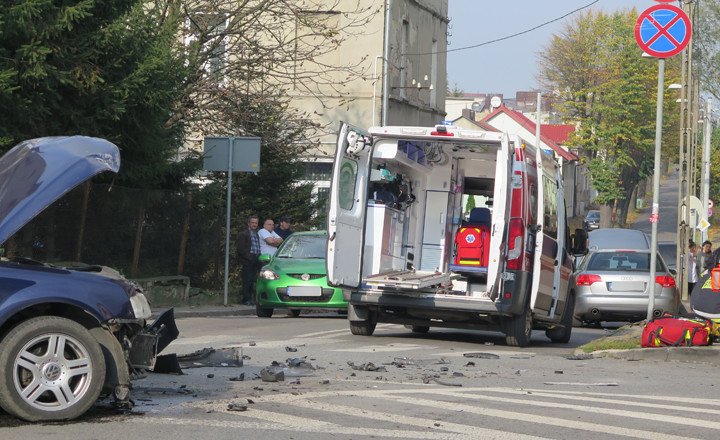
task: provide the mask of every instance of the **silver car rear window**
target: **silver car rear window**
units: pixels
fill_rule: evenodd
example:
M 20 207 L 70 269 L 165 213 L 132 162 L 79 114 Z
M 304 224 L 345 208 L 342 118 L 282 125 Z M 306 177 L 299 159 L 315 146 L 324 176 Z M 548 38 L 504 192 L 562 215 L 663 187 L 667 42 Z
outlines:
M 598 252 L 591 255 L 585 270 L 596 271 L 638 272 L 645 272 L 649 271 L 650 261 L 650 253 L 626 251 L 610 251 L 608 252 Z M 665 270 L 659 258 L 657 261 L 656 271 L 664 272 Z

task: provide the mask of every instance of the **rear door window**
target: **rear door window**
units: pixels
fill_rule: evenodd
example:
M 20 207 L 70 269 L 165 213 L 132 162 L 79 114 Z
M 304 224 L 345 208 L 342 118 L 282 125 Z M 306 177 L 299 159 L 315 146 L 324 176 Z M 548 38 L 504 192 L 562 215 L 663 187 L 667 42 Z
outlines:
M 650 267 L 650 254 L 642 252 L 614 251 L 612 252 L 597 252 L 591 256 L 587 264 L 587 270 L 592 271 L 638 272 L 648 272 Z M 663 266 L 662 261 L 658 258 L 656 264 L 656 272 L 663 272 L 666 270 Z

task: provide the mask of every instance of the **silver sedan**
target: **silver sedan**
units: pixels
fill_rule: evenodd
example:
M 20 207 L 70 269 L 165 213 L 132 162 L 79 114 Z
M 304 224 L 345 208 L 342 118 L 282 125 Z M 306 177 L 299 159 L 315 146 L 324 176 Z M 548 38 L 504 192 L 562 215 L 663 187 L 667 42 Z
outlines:
M 646 318 L 649 299 L 650 252 L 646 250 L 604 249 L 593 251 L 583 259 L 578 270 L 574 275 L 575 292 L 576 296 L 575 317 L 583 323 L 595 323 L 601 321 L 637 321 Z M 678 314 L 680 300 L 674 277 L 658 254 L 655 279 L 653 284 L 655 291 L 654 315 L 659 316 L 665 313 Z

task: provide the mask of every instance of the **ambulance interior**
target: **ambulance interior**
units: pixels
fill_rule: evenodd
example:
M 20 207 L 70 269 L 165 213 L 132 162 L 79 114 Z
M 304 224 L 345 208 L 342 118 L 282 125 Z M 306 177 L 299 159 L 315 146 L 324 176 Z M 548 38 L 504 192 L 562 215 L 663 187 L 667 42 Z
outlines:
M 486 289 L 489 258 L 494 256 L 496 263 L 500 247 L 491 253 L 489 229 L 494 208 L 495 185 L 499 142 L 476 142 L 376 139 L 372 161 L 368 192 L 365 243 L 362 274 L 364 283 L 379 288 L 426 289 L 433 287 L 447 293 L 474 296 L 484 294 Z M 486 226 L 479 227 L 483 233 L 474 237 L 466 231 L 479 214 Z M 462 237 L 467 246 L 460 246 L 463 259 L 458 257 L 457 237 Z M 464 284 L 470 278 L 476 285 L 472 288 Z

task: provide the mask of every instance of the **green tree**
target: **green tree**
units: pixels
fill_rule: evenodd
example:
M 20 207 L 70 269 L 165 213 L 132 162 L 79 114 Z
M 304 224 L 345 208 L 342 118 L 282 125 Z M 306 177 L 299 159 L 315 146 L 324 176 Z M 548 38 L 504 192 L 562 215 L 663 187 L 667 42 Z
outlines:
M 475 199 L 475 195 L 469 195 L 466 203 L 464 212 L 467 213 L 465 214 L 470 213 L 472 209 L 476 207 Z
M 158 26 L 158 16 L 145 11 L 141 0 L 83 0 L 56 2 L 41 0 L 22 0 L 3 7 L 0 11 L 0 148 L 5 150 L 24 139 L 44 136 L 82 134 L 107 138 L 119 145 L 122 151 L 122 164 L 118 183 L 146 187 L 180 186 L 185 165 L 169 161 L 182 142 L 182 127 L 165 127 L 169 111 L 180 96 L 182 82 L 185 76 L 182 61 L 172 49 L 178 30 L 175 23 L 166 22 Z
M 657 79 L 657 63 L 641 59 L 641 52 L 634 39 L 634 28 L 638 12 L 631 10 L 611 14 L 592 12 L 582 15 L 566 26 L 563 34 L 554 36 L 546 50 L 540 54 L 541 62 L 540 80 L 544 87 L 557 93 L 563 118 L 566 122 L 577 124 L 578 128 L 569 141 L 579 148 L 586 163 L 593 185 L 598 192 L 597 203 L 611 207 L 620 206 L 618 220 L 623 225 L 632 202 L 631 196 L 640 182 L 653 174 Z M 677 127 L 678 111 L 672 92 L 666 92 L 664 103 L 663 139 L 665 158 L 677 157 L 677 152 L 672 149 L 677 143 Z M 670 60 L 666 65 L 666 85 L 676 80 L 679 67 L 678 60 Z
M 710 94 L 716 99 L 720 99 L 720 47 L 717 42 L 720 41 L 720 3 L 715 1 L 706 1 L 697 4 L 698 10 L 697 19 L 694 23 L 693 36 L 694 54 L 700 67 L 696 70 L 700 76 L 701 84 L 703 91 Z

